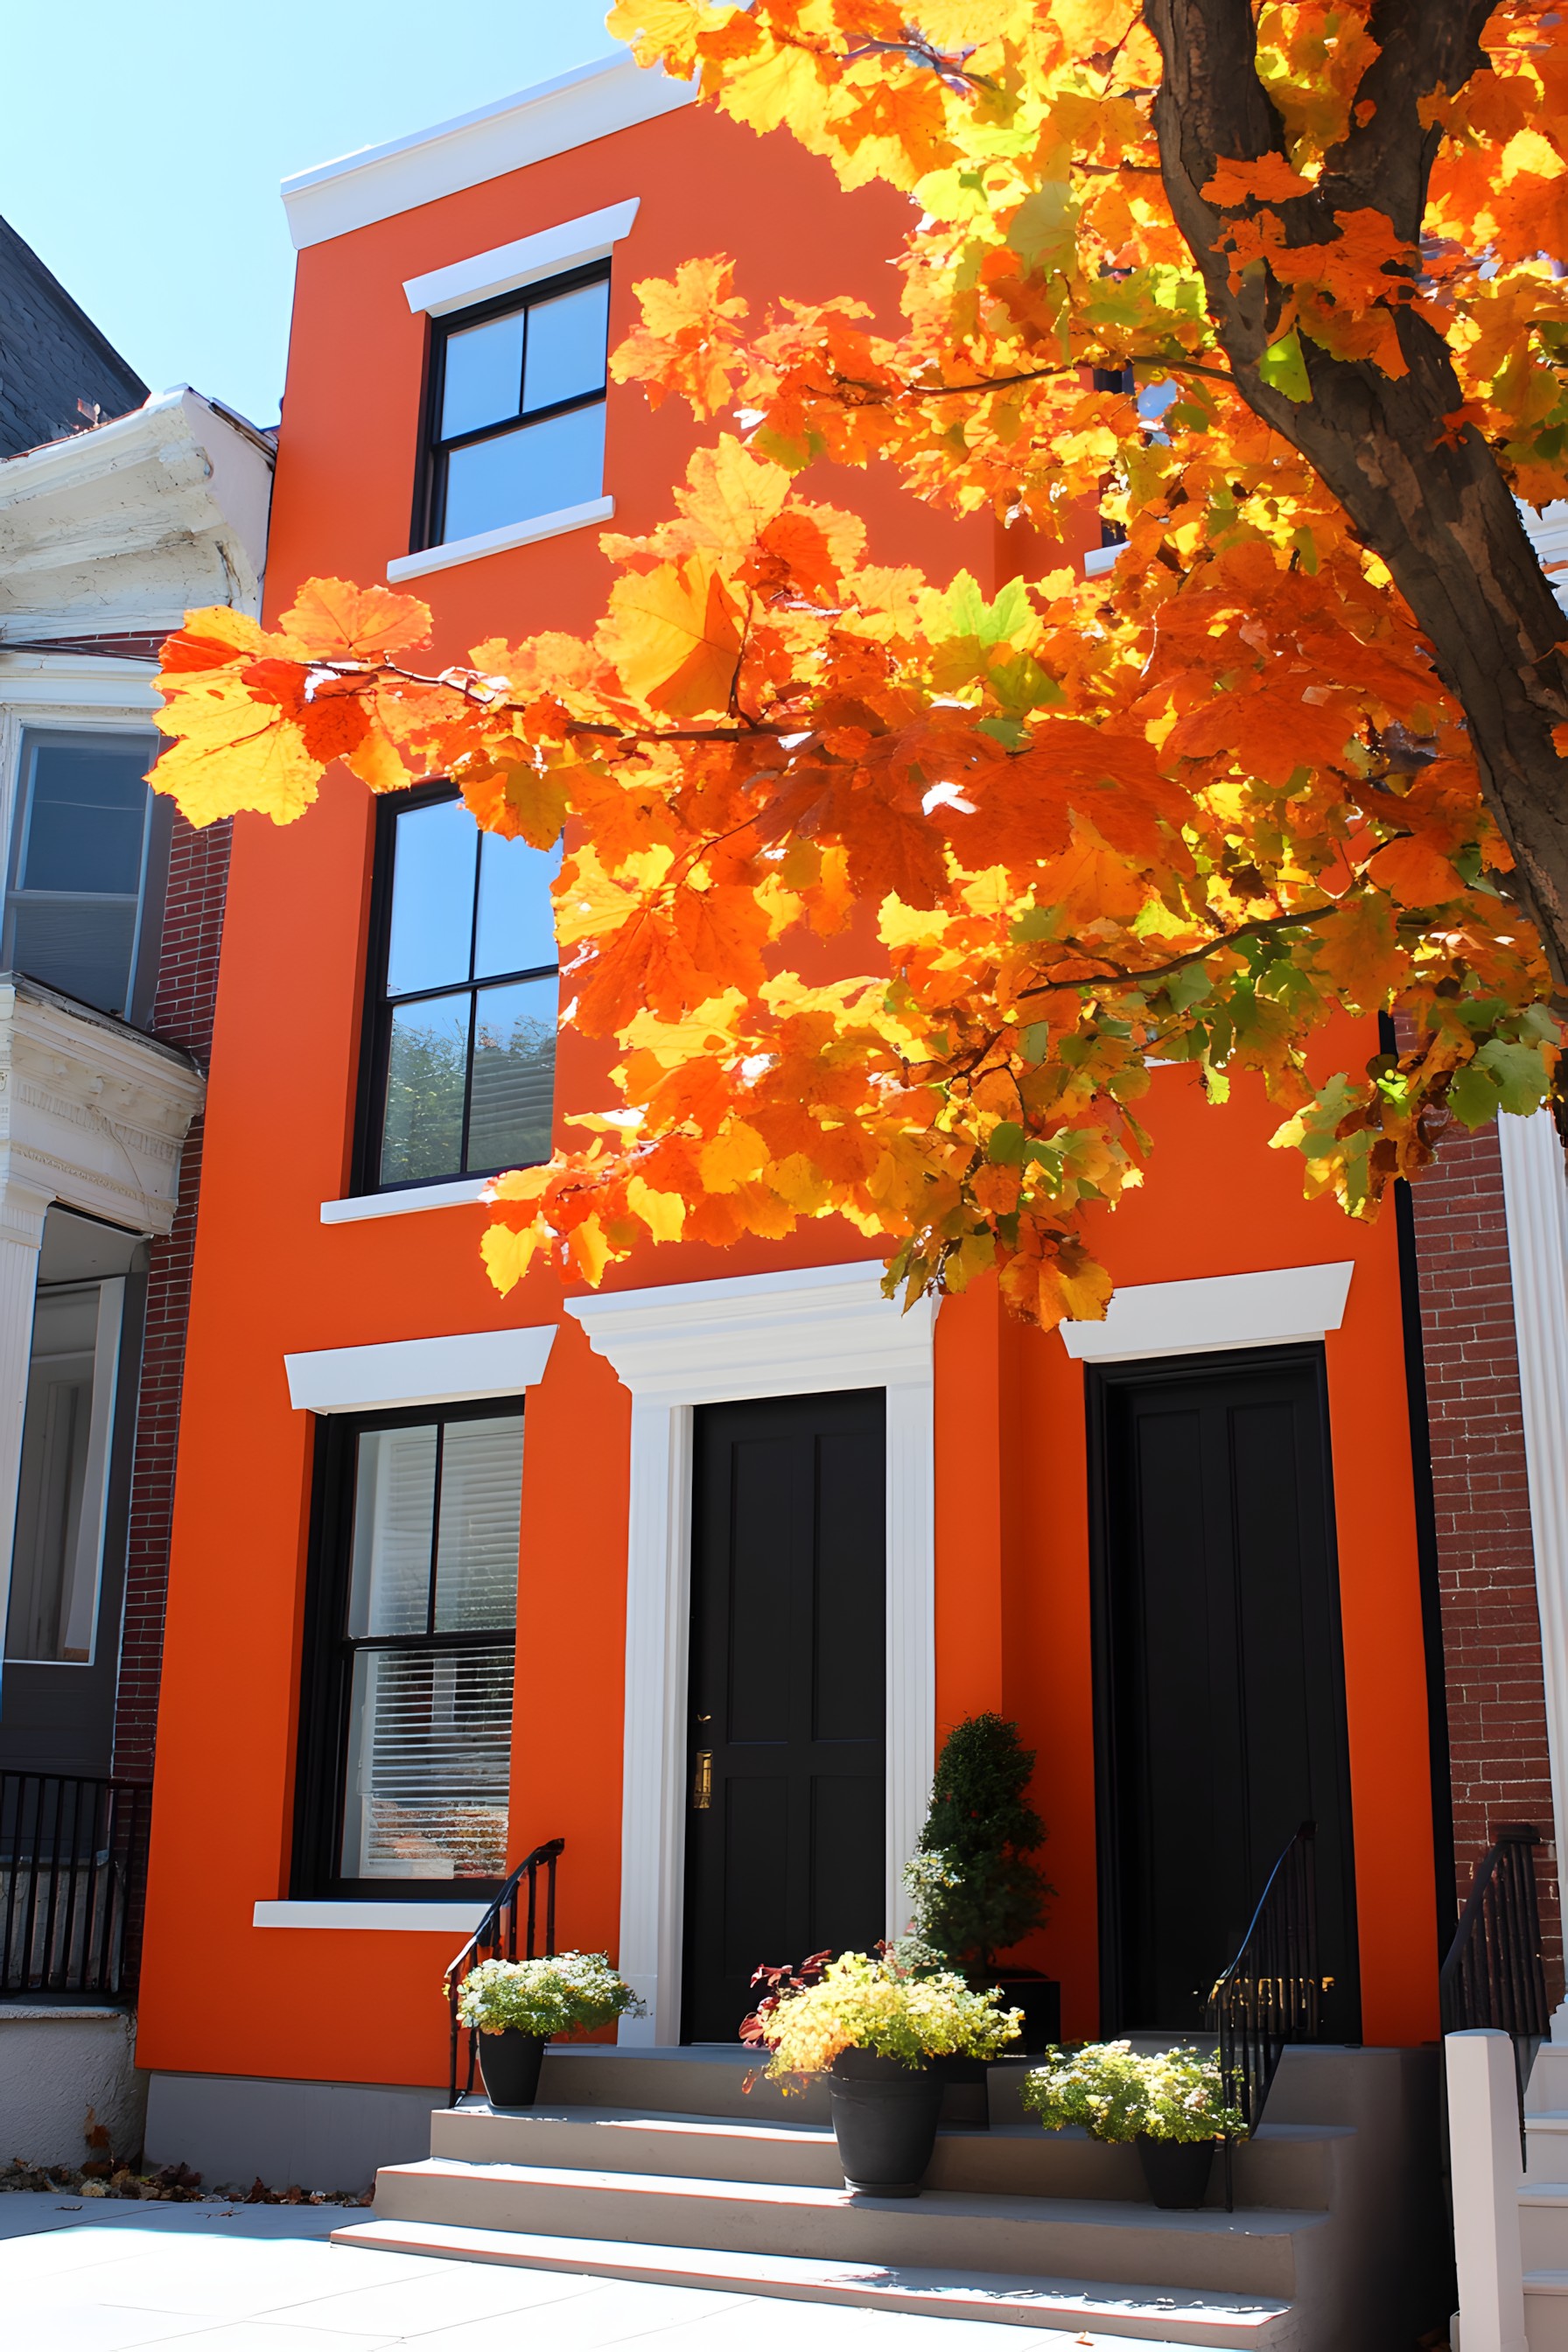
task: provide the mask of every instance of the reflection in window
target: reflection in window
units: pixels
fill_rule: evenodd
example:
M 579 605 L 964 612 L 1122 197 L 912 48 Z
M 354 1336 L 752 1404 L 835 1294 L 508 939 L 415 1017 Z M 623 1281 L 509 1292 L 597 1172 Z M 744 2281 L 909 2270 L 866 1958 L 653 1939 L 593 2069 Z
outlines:
M 104 1523 L 123 1291 L 122 1277 L 95 1283 L 40 1287 L 36 1299 L 20 1464 L 5 1654 L 11 1661 L 85 1665 L 92 1662 L 104 1540 Z
M 494 1879 L 505 1873 L 521 1507 L 522 1415 L 515 1411 L 362 1430 L 357 1437 L 344 1665 L 349 1682 L 340 1875 L 353 1879 Z
M 375 1126 L 366 1181 L 373 1189 L 537 1163 L 550 1157 L 558 988 L 551 884 L 561 862 L 559 846 L 548 854 L 480 832 L 458 798 L 447 795 L 385 808 L 377 856 L 391 866 L 383 991 L 379 996 Z
M 431 544 L 454 541 L 596 499 L 603 488 L 609 277 L 604 268 L 582 279 L 531 291 L 489 317 L 466 316 L 439 331 L 437 404 L 431 457 Z
M 143 781 L 158 750 L 154 735 L 27 730 L 24 738 L 7 877 L 3 955 L 5 965 L 106 1012 L 140 1023 L 149 1016 L 156 967 L 172 804 Z

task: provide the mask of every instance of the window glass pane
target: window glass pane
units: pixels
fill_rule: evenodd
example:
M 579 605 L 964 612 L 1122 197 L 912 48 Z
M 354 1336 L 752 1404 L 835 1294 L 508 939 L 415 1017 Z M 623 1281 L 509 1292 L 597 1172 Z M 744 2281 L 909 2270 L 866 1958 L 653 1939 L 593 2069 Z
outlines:
M 101 898 L 13 894 L 10 905 L 5 953 L 6 965 L 86 1003 L 122 1016 L 128 1002 L 138 914 L 137 901 Z
M 51 742 L 45 738 L 30 743 L 29 784 L 22 812 L 16 882 L 22 889 L 137 897 L 140 887 L 149 790 L 143 780 L 155 747 L 144 739 L 109 739 L 102 749 L 75 741 Z
M 384 1184 L 430 1180 L 461 1172 L 461 1126 L 471 996 L 466 992 L 396 1007 L 393 1013 L 379 1179 Z
M 608 281 L 603 280 L 534 304 L 529 309 L 523 407 L 533 410 L 604 388 L 605 379 L 607 332 Z
M 91 1660 L 101 1532 L 100 1515 L 88 1491 L 100 1291 L 93 1288 L 37 1294 L 20 1467 L 5 1654 L 14 1660 L 84 1664 Z
M 525 316 L 521 310 L 448 335 L 445 348 L 443 396 L 440 438 L 450 438 L 515 415 L 519 410 Z
M 359 1652 L 353 1661 L 342 1867 L 346 1877 L 409 1879 L 498 1878 L 505 1872 L 513 1676 L 513 1651 L 510 1643 L 467 1651 Z
M 551 977 L 479 991 L 467 1165 L 476 1171 L 511 1168 L 550 1159 L 559 980 Z
M 443 540 L 453 541 L 597 499 L 603 488 L 605 408 L 603 402 L 450 452 L 448 458 Z
M 444 1430 L 438 1532 L 436 1624 L 437 1632 L 498 1628 L 515 1625 L 520 1549 L 522 1418 L 515 1413 L 494 1418 L 447 1423 Z
M 424 1633 L 427 1625 L 437 1460 L 437 1428 L 432 1424 L 363 1433 L 358 1440 L 348 1629 L 351 1638 Z
M 397 816 L 386 990 L 393 996 L 467 980 L 469 975 L 476 862 L 479 835 L 476 823 L 460 801 L 443 801 L 401 811 Z
M 563 848 L 559 841 L 549 852 L 541 852 L 525 842 L 489 834 L 482 836 L 475 963 L 476 977 L 553 965 L 557 958 L 551 887 L 562 865 Z

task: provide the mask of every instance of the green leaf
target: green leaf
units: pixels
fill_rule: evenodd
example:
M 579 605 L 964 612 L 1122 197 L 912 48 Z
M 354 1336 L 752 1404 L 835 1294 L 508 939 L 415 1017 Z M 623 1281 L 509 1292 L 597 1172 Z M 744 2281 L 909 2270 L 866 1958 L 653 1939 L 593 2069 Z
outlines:
M 1006 231 L 1007 244 L 1030 271 L 1070 270 L 1074 257 L 1079 209 L 1068 181 L 1047 183 L 1035 190 L 1016 211 Z
M 1011 940 L 1016 944 L 1054 938 L 1060 919 L 1061 908 L 1058 904 L 1048 907 L 1034 907 L 1024 910 L 1013 919 L 1010 928 Z
M 1016 1122 L 1002 1121 L 991 1133 L 987 1146 L 987 1156 L 994 1163 L 1021 1165 L 1026 1158 L 1028 1139 L 1022 1126 Z
M 1022 1032 L 1021 1049 L 1025 1061 L 1032 1065 L 1038 1064 L 1046 1058 L 1050 1050 L 1051 1035 L 1050 1024 L 1044 1021 L 1029 1024 Z
M 1547 1097 L 1550 1081 L 1538 1050 L 1531 1045 L 1495 1038 L 1483 1047 L 1476 1058 L 1495 1080 L 1502 1110 L 1517 1116 L 1530 1116 L 1539 1109 Z
M 1210 995 L 1212 985 L 1210 975 L 1203 962 L 1195 962 L 1171 976 L 1164 984 L 1163 992 L 1175 1013 L 1184 1013 Z
M 1479 1057 L 1457 1071 L 1450 1083 L 1447 1095 L 1448 1108 L 1469 1128 L 1476 1129 L 1487 1124 L 1497 1111 L 1500 1102 L 1500 1089 Z
M 1267 350 L 1258 363 L 1258 372 L 1262 381 L 1295 403 L 1305 403 L 1312 397 L 1311 386 L 1298 334 L 1293 328 Z

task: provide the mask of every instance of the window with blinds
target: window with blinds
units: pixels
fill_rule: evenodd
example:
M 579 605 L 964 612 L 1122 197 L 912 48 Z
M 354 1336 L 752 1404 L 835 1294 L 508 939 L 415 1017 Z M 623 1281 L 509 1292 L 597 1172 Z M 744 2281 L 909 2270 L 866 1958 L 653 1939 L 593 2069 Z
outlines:
M 316 1814 L 304 1841 L 316 1851 L 315 1881 L 325 1885 L 400 1885 L 414 1892 L 436 1883 L 498 1881 L 506 1870 L 523 1428 L 521 1410 L 489 1406 L 328 1425 L 323 1432 L 327 1488 L 315 1587 L 319 1656 L 307 1700 L 302 1781 Z

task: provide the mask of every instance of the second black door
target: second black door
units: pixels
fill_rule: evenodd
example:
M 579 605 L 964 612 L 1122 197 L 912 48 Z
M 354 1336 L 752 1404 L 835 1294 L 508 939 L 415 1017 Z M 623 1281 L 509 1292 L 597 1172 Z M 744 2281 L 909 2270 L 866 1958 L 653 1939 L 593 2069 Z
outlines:
M 1303 1820 L 1314 1820 L 1321 1972 L 1333 1979 L 1324 2001 L 1323 2032 L 1337 2041 L 1359 2036 L 1350 1798 L 1326 1401 L 1321 1349 L 1286 1349 L 1104 1368 L 1090 1381 L 1103 1503 L 1100 1590 L 1100 1681 L 1103 2004 L 1107 2029 L 1200 2029 L 1213 1982 L 1236 1953 L 1278 1854 Z
M 750 1980 L 758 1965 L 799 1960 L 816 1949 L 868 1948 L 883 1932 L 885 1736 L 885 1401 L 881 1390 L 705 1406 L 695 1416 L 685 2039 L 731 2042 L 756 1998 Z

